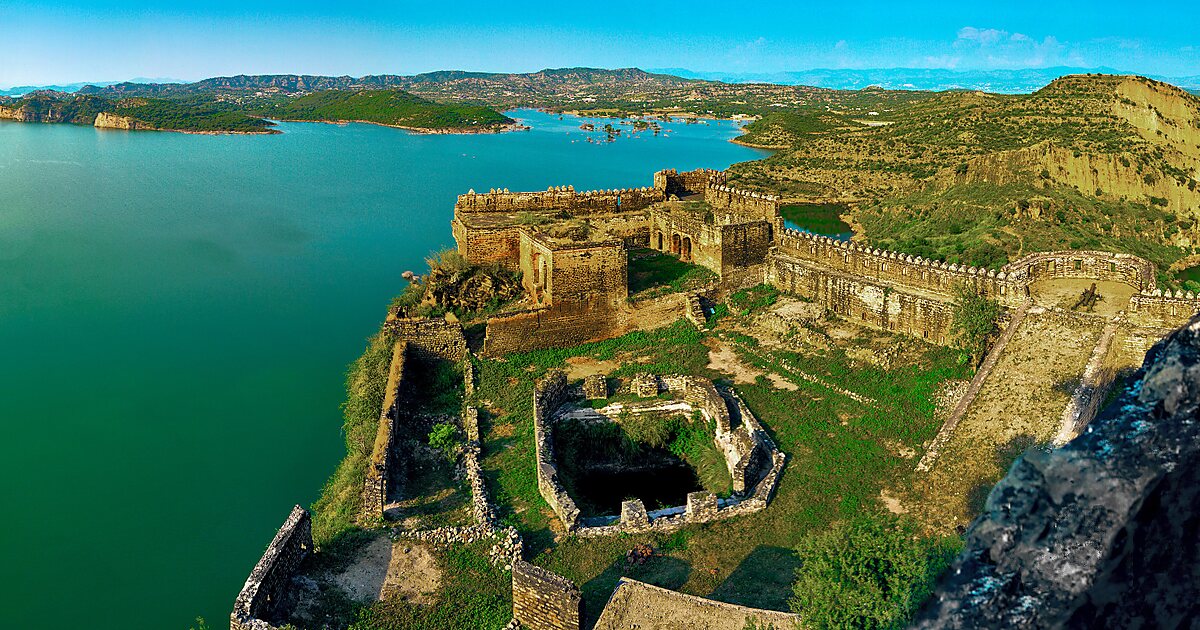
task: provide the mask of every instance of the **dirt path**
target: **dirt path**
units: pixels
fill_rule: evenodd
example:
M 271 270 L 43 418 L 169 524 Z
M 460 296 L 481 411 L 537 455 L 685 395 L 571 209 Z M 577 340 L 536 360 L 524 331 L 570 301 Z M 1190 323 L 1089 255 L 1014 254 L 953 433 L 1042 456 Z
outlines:
M 991 487 L 1016 457 L 1029 446 L 1049 444 L 1059 429 L 1059 421 L 1100 338 L 1103 321 L 1072 323 L 1049 317 L 1040 317 L 1032 308 L 1024 322 L 1014 329 L 1006 348 L 998 356 L 989 376 L 981 381 L 978 393 L 940 449 L 940 454 L 926 472 L 917 478 L 911 501 L 921 504 L 919 511 L 932 527 L 946 532 L 966 523 L 982 506 Z
M 375 538 L 361 549 L 353 562 L 342 571 L 328 576 L 328 580 L 353 600 L 365 603 L 393 597 L 401 597 L 417 604 L 429 604 L 434 602 L 441 582 L 441 569 L 434 557 L 424 545 L 408 541 L 393 543 L 388 536 L 381 535 Z

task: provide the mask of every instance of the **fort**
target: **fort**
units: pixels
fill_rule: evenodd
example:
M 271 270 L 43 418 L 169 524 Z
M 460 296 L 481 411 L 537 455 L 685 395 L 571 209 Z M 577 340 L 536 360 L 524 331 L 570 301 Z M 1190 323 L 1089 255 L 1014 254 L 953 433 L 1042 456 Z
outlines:
M 766 285 L 855 325 L 945 346 L 953 344 L 956 302 L 964 291 L 994 299 L 1002 309 L 1003 332 L 916 469 L 927 472 L 1012 338 L 1043 321 L 1102 328 L 1063 418 L 1062 442 L 1081 433 L 1096 414 L 1116 375 L 1103 367 L 1117 333 L 1156 339 L 1200 310 L 1200 295 L 1159 290 L 1155 265 L 1136 256 L 1098 251 L 1035 252 L 996 269 L 968 267 L 865 246 L 785 227 L 778 197 L 730 188 L 722 171 L 656 172 L 649 187 L 580 192 L 564 185 L 537 192 L 471 191 L 457 198 L 451 229 L 460 255 L 469 262 L 519 272 L 525 299 L 486 318 L 478 345 L 470 344 L 462 326 L 454 317 L 426 319 L 390 315 L 383 329 L 392 343 L 382 408 L 361 491 L 360 527 L 390 527 L 393 536 L 418 540 L 493 540 L 495 561 L 512 573 L 513 628 L 579 630 L 584 617 L 579 586 L 526 560 L 517 530 L 499 525 L 480 461 L 480 409 L 465 404 L 456 423 L 467 438 L 458 459 L 470 488 L 471 524 L 429 530 L 407 531 L 388 514 L 401 489 L 407 453 L 399 446 L 413 401 L 424 395 L 412 378 L 439 365 L 456 367 L 467 395 L 475 390 L 475 359 L 607 339 L 684 320 L 703 328 L 713 306 L 738 291 Z M 536 383 L 532 403 L 532 442 L 537 490 L 566 536 L 585 538 L 674 530 L 769 509 L 788 457 L 730 384 L 691 376 L 643 372 L 614 379 L 601 372 L 574 379 L 554 369 Z M 680 504 L 651 509 L 639 498 L 622 500 L 619 513 L 586 516 L 563 480 L 553 438 L 564 419 L 605 424 L 624 414 L 693 418 L 712 429 L 705 437 L 722 456 L 732 487 L 728 496 L 692 490 Z M 313 548 L 308 512 L 295 508 L 239 593 L 231 617 L 232 630 L 262 630 L 286 617 L 279 604 Z M 706 619 L 713 627 L 740 628 L 751 621 L 791 624 L 795 616 L 692 597 L 623 578 L 600 614 L 597 628 L 650 627 L 665 608 L 682 618 Z M 632 287 L 638 256 L 666 256 L 707 270 L 712 281 L 679 290 L 640 292 Z

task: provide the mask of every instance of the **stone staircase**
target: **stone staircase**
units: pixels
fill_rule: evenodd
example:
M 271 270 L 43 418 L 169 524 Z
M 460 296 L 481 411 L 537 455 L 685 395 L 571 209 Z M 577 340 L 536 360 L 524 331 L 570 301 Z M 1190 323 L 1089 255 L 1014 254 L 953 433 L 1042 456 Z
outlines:
M 955 428 L 982 388 L 984 383 L 996 365 L 1000 357 L 1028 312 L 1032 302 L 1025 302 L 1013 314 L 1011 320 L 980 366 L 969 385 L 948 419 L 935 438 L 933 443 L 919 462 L 916 469 L 919 472 L 928 472 L 932 467 L 940 450 L 951 437 Z

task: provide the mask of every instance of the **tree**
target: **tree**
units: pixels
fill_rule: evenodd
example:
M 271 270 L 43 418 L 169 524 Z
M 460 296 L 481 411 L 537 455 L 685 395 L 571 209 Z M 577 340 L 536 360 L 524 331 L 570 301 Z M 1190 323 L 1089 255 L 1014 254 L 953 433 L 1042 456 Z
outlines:
M 986 353 L 992 338 L 996 332 L 1000 309 L 998 302 L 977 291 L 973 286 L 961 284 L 955 288 L 955 300 L 953 308 L 953 319 L 951 329 L 959 348 L 970 356 L 973 365 L 978 366 Z
M 809 535 L 801 541 L 797 551 L 802 564 L 798 570 L 790 602 L 792 610 L 802 616 L 805 627 L 824 629 L 880 630 L 905 627 L 924 600 L 929 596 L 938 577 L 949 565 L 962 544 L 957 538 L 924 538 L 918 535 L 915 521 L 887 513 L 861 515 L 828 531 Z

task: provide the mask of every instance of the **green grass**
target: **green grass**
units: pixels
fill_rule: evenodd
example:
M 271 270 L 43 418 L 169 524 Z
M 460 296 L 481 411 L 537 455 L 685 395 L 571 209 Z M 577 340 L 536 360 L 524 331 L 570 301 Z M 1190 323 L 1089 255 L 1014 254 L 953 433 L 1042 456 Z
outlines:
M 347 397 L 343 405 L 343 428 L 347 453 L 323 488 L 321 495 L 312 507 L 314 541 L 318 547 L 334 542 L 338 536 L 355 529 L 355 522 L 362 506 L 362 489 L 376 434 L 384 397 L 394 342 L 390 335 L 380 332 L 371 338 L 363 354 L 349 367 L 346 379 Z
M 838 236 L 852 232 L 851 226 L 840 219 L 840 215 L 847 213 L 848 209 L 844 204 L 814 204 L 793 204 L 782 206 L 780 210 L 780 214 L 784 220 L 792 223 L 807 231 L 817 234 L 829 236 Z
M 649 249 L 638 249 L 630 252 L 629 265 L 629 293 L 638 298 L 643 298 L 669 294 L 701 287 L 716 278 L 716 274 L 710 270 L 699 265 L 683 262 L 676 257 Z
M 553 538 L 554 517 L 538 493 L 535 475 L 531 412 L 532 383 L 537 377 L 575 355 L 597 358 L 643 357 L 648 363 L 626 363 L 614 376 L 643 370 L 717 377 L 707 369 L 707 349 L 702 343 L 705 334 L 683 323 L 663 329 L 568 349 L 536 352 L 480 362 L 480 395 L 496 413 L 486 421 L 483 467 L 503 519 L 520 529 L 532 560 L 580 584 L 591 615 L 597 613 L 622 574 L 670 588 L 747 605 L 786 610 L 797 560 L 793 550 L 807 532 L 822 531 L 865 508 L 876 506 L 882 488 L 907 484 L 914 463 L 896 454 L 897 444 L 917 449 L 937 432 L 933 401 L 942 381 L 967 375 L 955 352 L 902 337 L 882 336 L 919 359 L 889 370 L 855 362 L 842 351 L 808 354 L 756 350 L 744 358 L 786 376 L 782 361 L 878 401 L 867 405 L 795 377 L 796 391 L 781 390 L 764 378 L 735 388 L 787 454 L 789 462 L 772 505 L 762 513 L 689 528 L 676 535 L 621 535 L 600 539 Z M 664 557 L 627 570 L 623 554 L 640 541 L 669 549 Z M 717 334 L 727 332 L 728 317 L 718 325 Z M 754 302 L 753 292 L 747 292 L 742 305 Z

